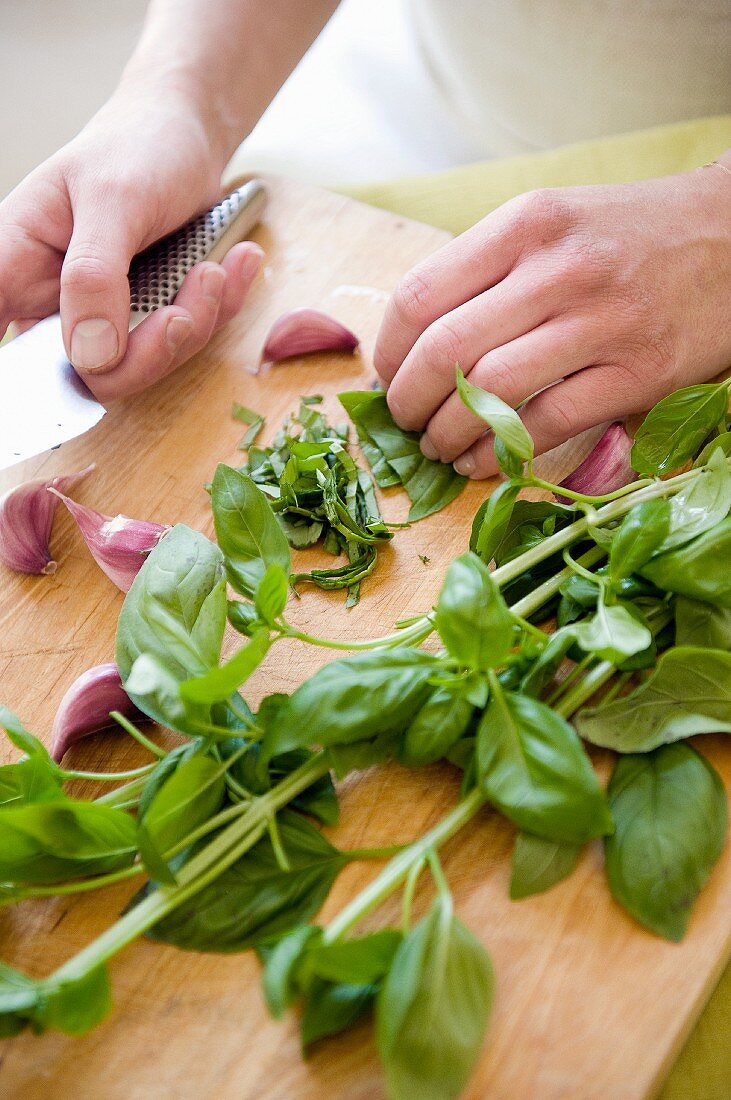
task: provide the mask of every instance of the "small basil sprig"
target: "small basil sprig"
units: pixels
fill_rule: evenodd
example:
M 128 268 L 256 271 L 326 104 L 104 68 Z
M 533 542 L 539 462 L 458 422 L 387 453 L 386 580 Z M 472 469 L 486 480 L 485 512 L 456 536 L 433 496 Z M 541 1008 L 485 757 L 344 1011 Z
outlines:
M 225 559 L 229 582 L 238 593 L 253 598 L 268 568 L 273 565 L 279 566 L 288 577 L 290 569 L 291 557 L 287 540 L 264 494 L 249 476 L 224 465 L 218 465 L 213 479 L 211 498 L 217 540 Z
M 617 762 L 607 791 L 616 831 L 605 840 L 606 871 L 612 894 L 640 923 L 671 941 L 679 941 L 685 933 L 694 901 L 724 847 L 728 814 L 723 783 L 709 762 L 687 744 L 665 745 L 648 754 L 624 756 Z
M 390 1095 L 395 1100 L 410 1100 L 418 1096 L 437 1096 L 445 1100 L 458 1097 L 466 1084 L 478 1056 L 488 1024 L 494 993 L 494 976 L 489 956 L 472 934 L 453 914 L 451 898 L 440 893 L 429 912 L 404 938 L 399 946 L 376 1002 L 376 1034 L 379 1053 L 384 1067 Z

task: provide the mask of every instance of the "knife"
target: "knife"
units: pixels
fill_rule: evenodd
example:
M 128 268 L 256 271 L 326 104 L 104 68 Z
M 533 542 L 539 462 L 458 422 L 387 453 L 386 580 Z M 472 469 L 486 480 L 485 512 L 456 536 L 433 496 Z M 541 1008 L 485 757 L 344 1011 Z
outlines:
M 63 344 L 60 315 L 54 314 L 0 348 L 0 471 L 85 433 L 100 421 L 107 411 L 93 396 L 69 362 Z M 220 261 L 233 245 L 243 240 L 259 220 L 267 199 L 265 186 L 260 180 L 252 180 L 233 191 L 210 209 L 135 257 L 129 271 L 131 299 L 130 331 L 150 313 L 173 302 L 189 270 L 202 260 Z

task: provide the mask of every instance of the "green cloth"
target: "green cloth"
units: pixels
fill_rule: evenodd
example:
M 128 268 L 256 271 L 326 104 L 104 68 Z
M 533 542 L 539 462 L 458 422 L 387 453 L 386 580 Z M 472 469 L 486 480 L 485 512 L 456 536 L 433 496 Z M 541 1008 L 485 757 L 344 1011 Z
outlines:
M 731 116 L 721 116 L 575 144 L 554 150 L 472 165 L 432 174 L 363 186 L 338 188 L 357 199 L 458 234 L 510 198 L 530 189 L 596 183 L 616 183 L 687 171 L 711 161 L 731 146 Z M 722 977 L 680 1055 L 660 1095 L 660 1100 L 727 1100 L 731 1095 L 731 966 Z
M 709 162 L 731 147 L 731 114 L 574 144 L 556 149 L 500 160 L 481 162 L 441 172 L 366 185 L 351 185 L 334 188 L 365 202 L 456 233 L 462 232 L 499 205 L 516 195 L 535 188 L 624 182 L 686 171 Z

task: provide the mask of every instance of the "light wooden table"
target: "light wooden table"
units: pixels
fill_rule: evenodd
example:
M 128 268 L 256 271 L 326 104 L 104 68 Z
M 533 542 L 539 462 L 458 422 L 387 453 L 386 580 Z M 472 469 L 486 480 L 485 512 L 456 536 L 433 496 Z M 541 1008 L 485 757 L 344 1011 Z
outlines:
M 75 470 L 96 459 L 99 470 L 78 489 L 78 498 L 105 511 L 171 522 L 184 521 L 211 534 L 210 510 L 203 487 L 218 460 L 239 463 L 236 443 L 243 430 L 228 415 L 234 399 L 267 413 L 269 432 L 296 406 L 298 395 L 321 391 L 335 414 L 337 391 L 371 384 L 371 352 L 387 293 L 409 266 L 445 241 L 446 234 L 326 193 L 278 181 L 258 239 L 267 251 L 267 271 L 240 318 L 191 365 L 149 393 L 114 410 L 91 435 L 0 479 L 0 491 L 15 478 Z M 612 901 L 603 877 L 601 846 L 589 844 L 574 875 L 545 895 L 515 903 L 508 900 L 509 863 L 514 829 L 487 809 L 444 849 L 445 865 L 460 914 L 493 955 L 498 977 L 496 1009 L 484 1051 L 467 1095 L 472 1100 L 628 1100 L 652 1095 L 673 1059 L 728 957 L 731 859 L 726 851 L 698 905 L 683 944 L 671 945 L 642 930 Z M 219 1100 L 370 1100 L 384 1094 L 369 1025 L 319 1047 L 306 1063 L 300 1057 L 295 1019 L 271 1023 L 259 992 L 259 967 L 254 957 L 187 954 L 144 941 L 129 948 L 111 967 L 116 1011 L 99 1028 L 83 1039 L 23 1036 L 4 1044 L 0 1066 L 2 1096 L 119 1100 Z M 121 596 L 94 566 L 67 515 L 60 512 L 52 544 L 60 566 L 55 577 L 0 576 L 0 700 L 18 710 L 30 728 L 47 739 L 58 700 L 75 675 L 110 657 Z M 343 595 L 304 590 L 291 616 L 316 634 L 360 638 L 388 630 L 396 619 L 431 607 L 448 561 L 466 548 L 470 520 L 487 487 L 473 484 L 449 510 L 398 534 L 365 585 L 360 606 L 347 613 Z M 344 784 L 341 824 L 329 834 L 343 847 L 409 841 L 437 821 L 457 797 L 457 774 L 446 765 L 410 772 L 391 764 Z M 47 973 L 115 919 L 131 891 L 121 887 L 97 896 L 29 903 L 0 911 L 1 958 L 34 974 Z M 257 378 L 251 375 L 268 324 L 286 308 L 316 305 L 337 315 L 363 338 L 361 355 L 317 357 L 280 366 Z M 292 689 L 329 654 L 277 645 L 247 694 Z M 86 743 L 72 758 L 80 766 L 132 767 L 143 759 L 128 739 L 107 735 Z M 330 915 L 376 872 L 374 865 L 347 867 L 326 905 Z M 719 738 L 698 741 L 729 783 L 730 756 Z M 402 518 L 406 506 L 398 492 L 385 495 L 388 518 Z M 377 919 L 393 918 L 396 908 L 388 904 Z M 609 756 L 596 754 L 604 770 Z

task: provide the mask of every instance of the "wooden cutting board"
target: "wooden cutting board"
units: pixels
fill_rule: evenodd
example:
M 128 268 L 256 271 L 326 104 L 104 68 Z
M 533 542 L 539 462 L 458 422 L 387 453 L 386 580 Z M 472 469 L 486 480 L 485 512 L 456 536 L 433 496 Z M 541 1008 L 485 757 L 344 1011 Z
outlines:
M 212 533 L 205 483 L 218 460 L 240 463 L 236 445 L 243 428 L 229 418 L 234 399 L 266 413 L 270 433 L 305 393 L 322 392 L 335 415 L 337 391 L 372 384 L 371 352 L 387 295 L 404 271 L 448 239 L 444 233 L 321 191 L 272 180 L 270 205 L 256 237 L 268 253 L 266 271 L 241 315 L 197 360 L 156 389 L 113 410 L 91 434 L 0 478 L 0 490 L 27 477 L 74 471 L 96 460 L 97 470 L 73 495 L 107 513 L 189 524 Z M 731 899 L 731 852 L 727 850 L 700 901 L 684 943 L 672 946 L 643 931 L 612 901 L 603 877 L 601 846 L 589 844 L 575 874 L 547 894 L 519 902 L 508 900 L 509 863 L 514 829 L 488 809 L 443 850 L 459 914 L 491 951 L 498 977 L 496 1007 L 487 1042 L 467 1095 L 473 1099 L 644 1098 L 655 1093 L 728 958 Z M 227 957 L 186 953 L 140 941 L 112 963 L 115 1013 L 85 1039 L 22 1036 L 4 1044 L 0 1071 L 2 1096 L 119 1100 L 219 1100 L 370 1100 L 385 1095 L 369 1025 L 319 1047 L 306 1063 L 301 1060 L 295 1019 L 270 1022 L 259 991 L 259 966 L 251 953 Z M 0 569 L 0 697 L 46 740 L 60 696 L 75 677 L 90 666 L 110 659 L 121 596 L 95 567 L 67 515 L 60 509 L 52 543 L 59 569 L 52 577 L 19 577 Z M 472 515 L 490 485 L 472 485 L 448 510 L 395 536 L 353 611 L 345 612 L 343 594 L 304 590 L 290 617 L 316 634 L 340 638 L 367 637 L 387 631 L 397 619 L 430 608 L 449 560 L 465 549 Z M 406 842 L 436 822 L 455 801 L 457 774 L 446 764 L 411 773 L 394 765 L 374 770 L 344 785 L 341 825 L 328 833 L 343 848 Z M 75 900 L 36 901 L 0 911 L 0 958 L 35 975 L 45 975 L 113 921 L 132 891 L 124 887 Z M 360 355 L 309 357 L 252 377 L 267 326 L 284 310 L 298 306 L 322 307 L 353 327 L 363 341 Z M 247 691 L 254 701 L 266 691 L 291 690 L 329 654 L 281 643 Z M 105 734 L 77 748 L 72 759 L 75 767 L 128 768 L 147 761 L 127 737 Z M 343 872 L 325 908 L 327 918 L 377 871 L 374 864 L 356 864 Z M 720 739 L 706 737 L 701 746 L 731 784 L 731 759 Z M 401 519 L 407 509 L 399 491 L 384 497 L 386 516 Z M 545 469 L 559 475 L 566 456 L 549 459 Z M 384 921 L 396 915 L 392 904 L 375 918 Z

